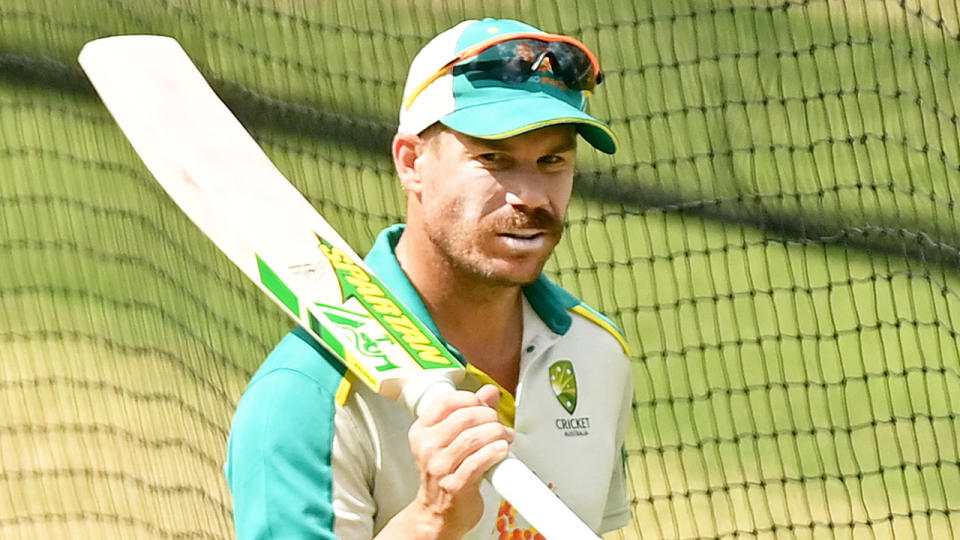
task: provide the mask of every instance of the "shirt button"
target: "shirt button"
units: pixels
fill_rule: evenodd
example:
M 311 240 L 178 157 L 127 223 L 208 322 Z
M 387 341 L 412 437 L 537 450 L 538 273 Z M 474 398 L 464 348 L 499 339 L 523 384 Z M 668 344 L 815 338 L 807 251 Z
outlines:
M 529 353 L 533 353 L 536 347 L 534 345 L 530 345 L 526 348 L 526 352 Z

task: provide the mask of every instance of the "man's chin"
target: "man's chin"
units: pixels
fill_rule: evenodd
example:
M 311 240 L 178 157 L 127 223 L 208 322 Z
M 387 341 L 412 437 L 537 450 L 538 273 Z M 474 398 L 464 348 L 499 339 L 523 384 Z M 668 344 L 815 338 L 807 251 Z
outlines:
M 479 249 L 464 252 L 464 256 L 458 258 L 450 256 L 447 260 L 456 268 L 465 275 L 470 275 L 480 283 L 493 287 L 513 287 L 526 285 L 538 280 L 555 243 L 552 242 L 549 249 L 533 250 L 526 252 L 508 249 L 502 249 L 502 245 L 489 246 L 485 249 Z
M 491 269 L 486 273 L 485 277 L 489 284 L 507 287 L 527 285 L 536 281 L 540 277 L 545 261 L 538 264 L 512 264 L 508 262 Z

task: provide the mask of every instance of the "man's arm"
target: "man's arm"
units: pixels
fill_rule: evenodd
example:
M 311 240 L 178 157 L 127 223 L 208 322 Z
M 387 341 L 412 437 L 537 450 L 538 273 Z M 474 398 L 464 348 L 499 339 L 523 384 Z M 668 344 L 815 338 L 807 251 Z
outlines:
M 303 374 L 292 370 L 277 370 L 251 384 L 238 406 L 231 431 L 225 472 L 234 499 L 234 519 L 238 539 L 293 537 L 336 540 L 333 528 L 331 451 L 333 432 L 334 397 Z
M 445 539 L 458 540 L 479 522 L 483 512 L 483 502 L 478 488 L 487 470 L 507 456 L 509 444 L 514 439 L 514 432 L 499 421 L 497 410 L 499 391 L 495 386 L 486 386 L 474 393 L 461 391 L 440 396 L 423 413 L 410 429 L 409 438 L 411 447 L 420 476 L 420 486 L 415 499 L 391 520 L 377 536 L 377 540 L 417 539 L 422 540 Z

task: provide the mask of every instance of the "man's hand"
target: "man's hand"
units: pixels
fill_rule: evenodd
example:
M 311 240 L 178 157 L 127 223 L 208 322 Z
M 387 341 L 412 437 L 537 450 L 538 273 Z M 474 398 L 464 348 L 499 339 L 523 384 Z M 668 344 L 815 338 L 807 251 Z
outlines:
M 475 393 L 460 391 L 440 395 L 425 409 L 409 431 L 409 439 L 413 455 L 420 473 L 421 484 L 416 498 L 387 525 L 377 538 L 459 539 L 479 521 L 483 512 L 483 503 L 479 490 L 484 474 L 507 456 L 509 444 L 514 439 L 514 431 L 500 422 L 497 411 L 500 390 L 488 384 Z

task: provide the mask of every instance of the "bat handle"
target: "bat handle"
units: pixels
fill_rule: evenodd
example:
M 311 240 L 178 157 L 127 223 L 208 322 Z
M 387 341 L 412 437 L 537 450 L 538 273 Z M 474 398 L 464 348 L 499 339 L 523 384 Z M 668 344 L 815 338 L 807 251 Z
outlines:
M 511 453 L 502 461 L 489 470 L 485 476 L 499 494 L 506 500 L 541 534 L 548 540 L 600 540 L 598 536 L 551 491 L 525 464 Z M 400 399 L 418 416 L 436 396 L 456 390 L 453 382 L 442 377 L 434 379 L 409 381 L 405 386 Z
M 519 459 L 511 454 L 487 472 L 486 478 L 501 496 L 506 500 L 541 534 L 548 540 L 601 540 L 598 536 L 548 487 Z
M 436 377 L 428 376 L 424 376 L 416 377 L 405 382 L 400 393 L 398 400 L 414 413 L 416 417 L 420 417 L 424 409 L 439 395 L 455 391 L 456 387 L 453 381 L 441 375 Z

